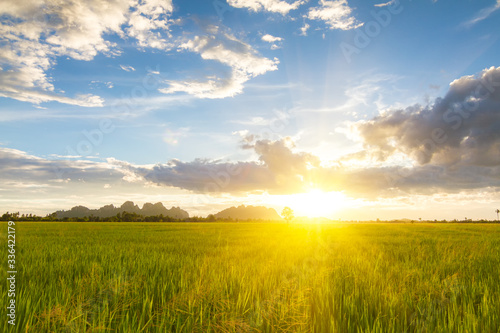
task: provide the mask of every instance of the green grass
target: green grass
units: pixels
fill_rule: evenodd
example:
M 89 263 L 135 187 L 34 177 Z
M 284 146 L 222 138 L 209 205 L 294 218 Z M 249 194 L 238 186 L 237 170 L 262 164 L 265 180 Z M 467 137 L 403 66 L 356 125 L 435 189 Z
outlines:
M 303 332 L 500 332 L 500 225 L 411 224 L 307 225 L 257 224 L 132 223 L 18 223 L 16 227 L 17 295 L 17 327 L 13 331 L 4 315 L 0 323 L 0 332 Z M 6 223 L 2 223 L 1 245 L 7 267 Z M 7 308 L 6 283 L 0 285 L 3 297 L 0 304 L 3 309 Z M 4 268 L 0 279 L 7 281 Z

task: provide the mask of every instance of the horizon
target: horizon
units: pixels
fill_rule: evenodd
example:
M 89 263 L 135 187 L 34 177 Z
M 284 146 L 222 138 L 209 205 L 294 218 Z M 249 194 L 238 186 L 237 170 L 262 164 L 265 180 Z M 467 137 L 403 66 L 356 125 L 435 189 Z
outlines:
M 441 0 L 372 2 L 357 0 L 286 1 L 280 0 L 148 1 L 111 1 L 105 6 L 100 2 L 75 0 L 60 6 L 50 1 L 21 3 L 7 0 L 0 10 L 0 210 L 42 215 L 80 205 L 93 209 L 130 201 L 138 205 L 160 202 L 166 207 L 179 207 L 196 216 L 206 216 L 240 204 L 273 208 L 279 215 L 285 205 L 293 209 L 297 216 L 326 218 L 336 220 L 452 220 L 456 219 L 497 220 L 500 198 L 500 0 L 455 3 Z
M 166 210 L 175 209 L 179 209 L 188 214 L 187 219 L 194 218 L 207 218 L 212 215 L 216 215 L 232 208 L 261 208 L 272 209 L 280 219 L 284 220 L 285 219 L 280 211 L 275 208 L 267 206 L 257 206 L 245 204 L 243 203 L 239 205 L 228 206 L 217 211 L 211 212 L 205 215 L 200 215 L 192 214 L 181 206 L 166 206 L 161 202 L 146 202 L 142 204 L 138 204 L 132 201 L 127 201 L 121 204 L 108 204 L 98 207 L 89 207 L 82 205 L 76 205 L 70 208 L 63 208 L 44 214 L 33 214 L 33 216 L 46 217 L 52 214 L 60 212 L 70 212 L 73 208 L 82 207 L 91 210 L 98 210 L 105 207 L 110 206 L 116 209 L 121 209 L 126 203 L 131 203 L 140 210 L 143 210 L 146 204 L 153 205 L 161 204 Z M 322 220 L 326 220 L 332 222 L 400 222 L 404 221 L 407 222 L 435 222 L 472 221 L 470 222 L 481 221 L 498 222 L 498 216 L 494 219 L 472 219 L 467 217 L 450 219 L 430 219 L 401 217 L 389 219 L 382 219 L 375 217 L 363 219 L 356 218 L 348 219 L 327 217 L 320 214 L 308 214 L 310 215 L 298 216 L 294 216 L 291 220 L 295 223 L 299 222 L 300 223 Z M 11 212 L 7 211 L 6 214 L 14 214 L 16 213 L 23 216 L 27 216 L 31 213 L 19 212 Z M 250 218 L 236 217 L 235 220 L 255 220 L 255 218 Z M 139 214 L 140 216 L 147 217 L 157 215 L 147 215 Z M 269 220 L 266 218 L 257 218 L 257 220 Z M 124 210 L 127 212 L 132 213 L 132 211 Z M 296 212 L 292 210 L 294 215 Z M 274 221 L 272 219 L 268 221 Z M 164 215 L 168 217 L 169 215 Z

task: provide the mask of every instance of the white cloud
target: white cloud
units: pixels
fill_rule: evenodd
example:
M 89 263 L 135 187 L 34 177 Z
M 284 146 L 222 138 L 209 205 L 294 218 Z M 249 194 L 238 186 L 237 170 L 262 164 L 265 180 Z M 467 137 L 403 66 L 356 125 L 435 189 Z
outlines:
M 199 80 L 173 81 L 168 81 L 169 87 L 158 90 L 166 94 L 178 92 L 184 92 L 202 98 L 221 98 L 233 96 L 242 92 L 243 88 L 243 84 L 253 77 L 264 74 L 269 71 L 277 70 L 277 66 L 279 62 L 276 58 L 273 60 L 260 56 L 251 46 L 237 39 L 228 33 L 219 31 L 218 27 L 211 26 L 206 30 L 212 34 L 203 36 L 197 36 L 181 45 L 180 49 L 198 53 L 204 60 L 213 60 L 221 63 L 229 67 L 225 77 L 220 77 L 208 76 Z
M 276 37 L 269 34 L 264 34 L 261 39 L 266 42 L 273 43 L 278 41 L 282 41 L 284 39 L 280 37 Z
M 160 71 L 157 70 L 147 69 L 148 73 L 155 75 L 160 75 Z
M 128 23 L 129 27 L 126 29 L 127 35 L 137 39 L 138 43 L 140 47 L 149 47 L 159 49 L 169 49 L 173 47 L 173 44 L 169 43 L 166 39 L 162 37 L 160 32 L 167 32 L 168 36 L 169 24 L 168 18 L 173 11 L 172 0 L 148 0 L 146 1 L 138 1 L 130 15 Z
M 45 102 L 55 101 L 61 103 L 86 107 L 102 107 L 104 104 L 104 100 L 100 97 L 95 95 L 89 94 L 77 95 L 73 98 L 68 97 L 50 92 L 39 91 L 7 86 L 0 83 L 0 97 L 12 98 L 21 101 L 37 104 Z M 0 73 L 0 81 L 2 80 L 2 76 Z
M 470 27 L 483 20 L 486 19 L 496 11 L 500 8 L 500 0 L 497 0 L 497 3 L 489 7 L 483 9 L 476 14 L 474 18 L 468 21 L 463 24 L 465 27 Z
M 136 71 L 135 70 L 135 68 L 131 66 L 127 65 L 120 65 L 120 68 L 125 71 L 130 72 Z
M 300 35 L 303 36 L 307 36 L 307 32 L 310 27 L 311 26 L 307 23 L 304 23 L 304 26 L 300 29 L 301 31 Z
M 54 52 L 50 46 L 42 44 L 37 41 L 23 39 L 12 32 L 13 27 L 6 27 L 0 23 L 0 37 L 0 41 L 6 41 L 8 42 L 0 46 L 0 63 L 4 69 L 0 73 L 0 96 L 19 100 L 37 104 L 50 101 L 56 101 L 63 103 L 90 107 L 103 105 L 103 100 L 97 96 L 89 95 L 71 98 L 56 92 L 50 78 L 46 76 L 46 72 L 54 63 L 53 56 Z
M 283 38 L 279 37 L 276 37 L 269 34 L 265 34 L 261 39 L 266 42 L 273 43 L 271 46 L 271 50 L 281 49 L 281 43 L 282 45 Z
M 396 1 L 397 0 L 392 0 L 390 1 L 385 3 L 377 4 L 373 5 L 376 7 L 382 7 L 389 6 L 395 3 Z
M 295 1 L 291 3 L 286 1 L 278 0 L 228 0 L 228 5 L 238 8 L 247 8 L 255 12 L 262 11 L 266 11 L 278 13 L 284 15 L 288 14 L 289 11 L 297 9 L 297 8 L 307 1 L 301 0 Z
M 171 47 L 163 35 L 169 37 L 168 28 L 168 18 L 172 11 L 172 1 L 148 0 L 144 1 L 114 0 L 107 1 L 101 0 L 68 0 L 62 6 L 58 0 L 36 1 L 22 1 L 8 0 L 3 2 L 0 11 L 2 18 L 0 25 L 0 66 L 3 70 L 0 74 L 0 96 L 38 104 L 44 102 L 52 101 L 83 106 L 103 106 L 101 97 L 88 95 L 72 98 L 63 96 L 64 92 L 56 90 L 52 78 L 47 76 L 47 71 L 55 65 L 58 57 L 65 56 L 78 60 L 90 61 L 98 54 L 117 55 L 121 52 L 115 44 L 105 39 L 106 34 L 116 34 L 124 38 L 126 36 L 135 38 L 139 47 L 150 47 L 164 49 Z
M 349 7 L 346 0 L 319 0 L 319 7 L 310 8 L 306 17 L 311 20 L 317 20 L 324 21 L 328 25 L 330 29 L 335 29 L 348 30 L 357 28 L 364 25 L 351 16 L 353 8 Z
M 92 88 L 106 87 L 110 89 L 114 88 L 114 86 L 113 82 L 109 81 L 103 82 L 104 81 L 94 80 L 90 82 L 89 86 Z

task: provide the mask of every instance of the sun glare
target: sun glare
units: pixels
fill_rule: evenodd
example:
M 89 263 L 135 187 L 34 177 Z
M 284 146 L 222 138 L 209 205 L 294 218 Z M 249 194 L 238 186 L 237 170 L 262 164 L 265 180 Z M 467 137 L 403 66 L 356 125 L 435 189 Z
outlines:
M 296 194 L 288 196 L 286 205 L 293 209 L 296 216 L 319 217 L 336 218 L 335 214 L 344 206 L 346 200 L 344 194 L 337 192 L 325 192 L 315 189 L 307 193 Z

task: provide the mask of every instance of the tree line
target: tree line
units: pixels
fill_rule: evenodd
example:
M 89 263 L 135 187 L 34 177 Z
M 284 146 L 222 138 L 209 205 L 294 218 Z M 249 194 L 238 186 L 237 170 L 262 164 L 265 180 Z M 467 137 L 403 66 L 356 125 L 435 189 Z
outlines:
M 206 217 L 195 216 L 187 218 L 176 218 L 169 216 L 164 216 L 163 214 L 151 216 L 145 216 L 135 213 L 124 212 L 108 217 L 100 217 L 92 215 L 81 217 L 68 217 L 58 218 L 56 213 L 48 214 L 44 217 L 31 214 L 20 214 L 19 212 L 13 213 L 6 212 L 0 217 L 0 221 L 29 221 L 52 222 L 241 222 L 250 221 L 261 222 L 265 222 L 264 220 L 246 219 L 224 218 L 216 217 L 215 215 L 211 214 Z

